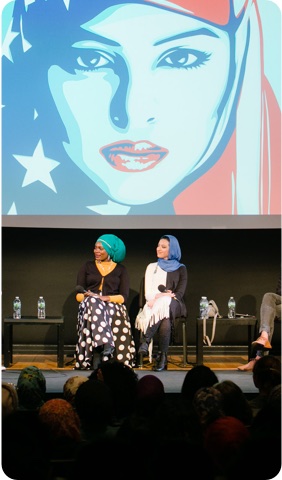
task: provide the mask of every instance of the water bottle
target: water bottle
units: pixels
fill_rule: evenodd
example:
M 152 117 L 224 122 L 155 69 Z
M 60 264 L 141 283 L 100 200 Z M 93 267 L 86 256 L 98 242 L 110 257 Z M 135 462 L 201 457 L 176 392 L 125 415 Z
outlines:
M 13 318 L 16 319 L 21 319 L 21 301 L 19 297 L 20 296 L 16 296 L 13 302 Z
M 236 303 L 234 297 L 231 296 L 228 301 L 228 318 L 235 318 L 236 316 Z
M 202 296 L 200 300 L 200 318 L 203 318 L 207 316 L 208 306 L 208 300 L 206 296 Z
M 43 297 L 44 296 L 40 296 L 38 300 L 38 319 L 45 319 L 46 315 L 45 308 L 45 301 Z

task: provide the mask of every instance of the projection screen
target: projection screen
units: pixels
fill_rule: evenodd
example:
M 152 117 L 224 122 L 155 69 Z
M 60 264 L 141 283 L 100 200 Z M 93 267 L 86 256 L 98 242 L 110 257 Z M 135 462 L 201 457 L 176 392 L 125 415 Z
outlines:
M 3 2 L 2 13 L 2 223 L 3 227 L 101 228 L 281 228 L 281 10 L 276 2 L 268 0 L 179 0 L 175 1 L 45 0 L 16 0 Z

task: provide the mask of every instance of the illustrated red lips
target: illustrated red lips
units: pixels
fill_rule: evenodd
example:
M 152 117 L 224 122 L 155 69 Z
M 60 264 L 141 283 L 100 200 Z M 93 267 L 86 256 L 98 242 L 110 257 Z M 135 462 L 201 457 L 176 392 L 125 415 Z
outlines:
M 137 142 L 125 141 L 110 144 L 100 149 L 101 154 L 112 167 L 120 171 L 133 172 L 145 171 L 153 168 L 163 160 L 168 153 L 168 150 L 160 147 L 147 141 L 139 141 Z

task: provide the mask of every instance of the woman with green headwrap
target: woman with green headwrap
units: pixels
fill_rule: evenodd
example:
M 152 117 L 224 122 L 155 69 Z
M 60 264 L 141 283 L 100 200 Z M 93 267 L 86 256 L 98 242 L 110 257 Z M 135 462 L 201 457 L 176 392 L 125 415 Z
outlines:
M 96 348 L 100 352 L 102 361 L 107 361 L 113 358 L 133 367 L 135 356 L 135 346 L 131 330 L 131 325 L 126 306 L 129 293 L 129 278 L 125 266 L 121 264 L 125 257 L 126 249 L 122 240 L 113 234 L 104 234 L 97 239 L 94 248 L 94 260 L 87 261 L 80 269 L 77 276 L 77 293 L 76 298 L 79 304 L 77 332 L 78 338 L 76 350 L 75 370 L 88 370 L 92 368 L 93 355 Z

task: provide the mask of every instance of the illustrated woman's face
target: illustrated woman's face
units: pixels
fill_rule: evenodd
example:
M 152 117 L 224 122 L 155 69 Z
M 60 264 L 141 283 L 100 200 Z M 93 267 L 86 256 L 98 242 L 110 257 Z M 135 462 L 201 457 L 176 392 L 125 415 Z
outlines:
M 110 8 L 82 26 L 83 30 L 89 33 L 88 40 L 76 41 L 70 48 L 70 55 L 73 63 L 71 73 L 54 64 L 49 71 L 49 85 L 59 113 L 66 128 L 69 140 L 64 146 L 72 161 L 106 193 L 116 202 L 132 205 L 148 203 L 159 199 L 173 188 L 186 176 L 195 170 L 212 139 L 218 120 L 218 111 L 227 85 L 229 65 L 229 40 L 225 32 L 198 20 L 150 6 L 129 4 Z

